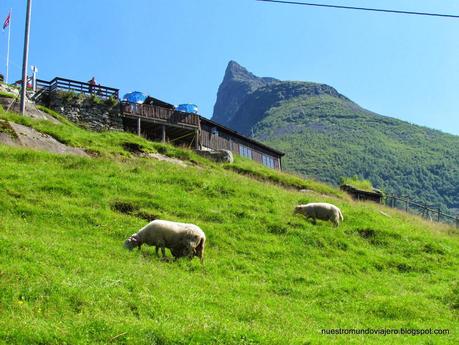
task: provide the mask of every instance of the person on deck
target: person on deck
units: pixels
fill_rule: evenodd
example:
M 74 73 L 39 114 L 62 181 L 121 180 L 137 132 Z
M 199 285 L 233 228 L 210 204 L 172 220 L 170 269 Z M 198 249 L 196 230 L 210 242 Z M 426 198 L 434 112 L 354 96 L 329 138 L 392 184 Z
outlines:
M 95 77 L 93 76 L 91 80 L 88 81 L 89 87 L 89 92 L 92 94 L 94 90 L 94 87 L 97 83 Z

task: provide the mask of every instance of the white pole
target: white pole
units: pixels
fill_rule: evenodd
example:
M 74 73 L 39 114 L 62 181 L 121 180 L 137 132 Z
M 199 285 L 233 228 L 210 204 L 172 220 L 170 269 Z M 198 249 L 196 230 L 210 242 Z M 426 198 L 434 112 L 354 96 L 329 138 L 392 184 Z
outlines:
M 5 81 L 7 85 L 8 84 L 9 68 L 9 61 L 10 43 L 11 25 L 11 17 L 12 9 L 10 9 L 9 16 L 8 35 L 8 44 L 7 48 L 6 67 L 6 77 Z

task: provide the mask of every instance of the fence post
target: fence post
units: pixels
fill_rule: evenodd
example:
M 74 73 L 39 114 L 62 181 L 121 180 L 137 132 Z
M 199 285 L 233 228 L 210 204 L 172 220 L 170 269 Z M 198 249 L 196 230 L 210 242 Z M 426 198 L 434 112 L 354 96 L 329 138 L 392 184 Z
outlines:
M 409 204 L 409 198 L 406 199 L 405 211 L 408 212 Z
M 438 222 L 440 222 L 441 216 L 440 206 L 438 209 Z
M 456 219 L 456 228 L 459 228 L 459 216 L 457 216 Z

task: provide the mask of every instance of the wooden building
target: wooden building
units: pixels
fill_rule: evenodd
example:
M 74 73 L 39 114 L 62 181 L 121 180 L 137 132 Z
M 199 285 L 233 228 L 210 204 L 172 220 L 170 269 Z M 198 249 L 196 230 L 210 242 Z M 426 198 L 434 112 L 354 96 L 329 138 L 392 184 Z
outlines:
M 381 191 L 377 189 L 373 189 L 372 191 L 368 191 L 362 190 L 350 185 L 346 184 L 341 184 L 340 189 L 346 192 L 351 195 L 354 200 L 367 201 L 372 201 L 378 203 L 383 203 L 384 199 L 384 193 Z
M 200 117 L 200 145 L 201 149 L 225 149 L 239 155 L 253 160 L 273 169 L 282 170 L 281 158 L 285 154 L 259 142 L 250 138 L 246 137 L 239 133 L 206 118 Z
M 253 160 L 273 169 L 282 170 L 281 160 L 283 153 L 226 127 L 196 114 L 176 111 L 174 106 L 149 96 L 143 104 L 134 104 L 125 102 L 121 103 L 121 113 L 125 130 L 136 133 L 149 139 L 161 141 L 203 150 L 215 150 L 224 149 Z

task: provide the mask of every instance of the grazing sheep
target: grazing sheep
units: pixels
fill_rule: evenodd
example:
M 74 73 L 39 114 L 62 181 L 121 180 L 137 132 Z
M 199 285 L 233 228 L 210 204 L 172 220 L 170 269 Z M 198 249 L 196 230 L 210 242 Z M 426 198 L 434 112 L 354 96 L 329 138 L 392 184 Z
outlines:
M 334 205 L 327 203 L 309 203 L 305 205 L 299 205 L 295 207 L 294 214 L 300 213 L 306 217 L 306 219 L 313 218 L 313 224 L 316 224 L 316 219 L 325 220 L 325 221 L 329 220 L 332 221 L 335 227 L 339 226 L 340 222 L 344 220 L 343 216 L 339 208 Z
M 170 248 L 172 254 L 176 259 L 185 256 L 192 258 L 198 256 L 202 263 L 204 256 L 204 251 L 206 238 L 204 232 L 197 226 L 193 224 L 180 223 L 163 220 L 154 220 L 132 235 L 124 242 L 124 247 L 130 250 L 137 246 L 140 251 L 141 244 L 146 244 L 156 246 L 155 252 L 157 256 L 159 248 L 161 248 L 162 256 L 166 257 L 165 248 Z

